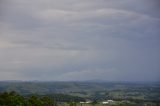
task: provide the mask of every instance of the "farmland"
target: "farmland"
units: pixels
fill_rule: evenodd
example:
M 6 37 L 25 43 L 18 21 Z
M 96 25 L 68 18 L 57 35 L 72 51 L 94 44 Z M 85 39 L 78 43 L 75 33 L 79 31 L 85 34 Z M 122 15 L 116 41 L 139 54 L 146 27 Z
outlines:
M 136 83 L 116 82 L 51 82 L 53 81 L 48 82 L 44 82 L 34 81 L 30 82 L 16 81 L 1 81 L 0 84 L 0 91 L 3 95 L 4 92 L 10 92 L 14 91 L 15 92 L 23 98 L 29 98 L 33 95 L 40 100 L 45 96 L 51 99 L 51 101 L 56 101 L 57 105 L 60 106 L 69 106 L 73 105 L 78 106 L 105 106 L 103 105 L 108 106 L 106 105 L 113 106 L 120 106 L 118 105 L 127 106 L 134 106 L 138 104 L 139 105 L 148 104 L 152 106 L 159 104 L 160 98 L 160 88 L 159 83 Z M 114 100 L 114 102 L 110 104 L 102 104 L 102 102 L 107 100 Z M 87 100 L 94 102 L 92 101 L 96 101 L 94 103 L 86 104 L 80 104 L 81 101 L 89 101 Z M 71 103 L 74 102 L 74 104 Z

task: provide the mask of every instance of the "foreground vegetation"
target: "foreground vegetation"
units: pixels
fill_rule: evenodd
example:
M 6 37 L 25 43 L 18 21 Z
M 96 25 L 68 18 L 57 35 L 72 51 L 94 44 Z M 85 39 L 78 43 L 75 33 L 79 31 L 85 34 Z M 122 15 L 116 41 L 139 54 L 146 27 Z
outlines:
M 148 84 L 144 83 L 133 83 L 103 82 L 36 82 L 16 82 L 18 81 L 12 82 L 0 81 L 0 106 L 160 106 L 160 84 L 158 83 L 152 83 Z M 102 104 L 102 102 L 107 100 L 112 100 L 115 102 L 106 104 Z M 83 103 L 85 104 L 80 104 L 80 102 L 84 101 L 88 101 L 88 100 L 93 102 L 89 104 Z
M 15 92 L 11 92 L 7 93 L 9 92 L 3 92 L 5 93 L 1 93 L 0 96 L 0 106 L 53 106 L 54 104 L 54 100 L 53 100 L 50 98 L 46 96 L 40 97 L 39 97 L 35 95 L 33 95 L 28 97 L 24 97 L 20 95 Z
M 76 97 L 72 97 L 64 95 L 58 95 L 62 97 L 59 98 L 58 96 L 51 95 L 53 96 L 45 95 L 38 95 L 34 94 L 34 95 L 23 96 L 13 91 L 11 92 L 6 92 L 0 93 L 0 106 L 160 106 L 160 102 L 151 102 L 141 101 L 136 102 L 130 101 L 115 101 L 111 103 L 106 104 L 102 104 L 102 102 L 97 102 L 95 99 L 94 101 L 90 103 L 86 103 L 80 104 L 80 101 L 84 99 L 80 99 Z
M 160 101 L 160 84 L 158 83 L 128 83 L 108 82 L 99 82 L 101 83 L 93 82 L 10 82 L 0 81 L 0 92 L 6 92 L 15 91 L 23 95 L 37 94 L 41 95 L 56 94 L 64 94 L 81 97 L 87 99 L 95 99 L 99 101 L 108 100 L 108 99 L 121 100 L 127 100 L 131 101 L 134 100 L 138 100 L 142 101 L 143 100 L 156 101 Z
M 84 99 L 79 97 L 77 97 L 66 95 L 61 94 L 47 95 L 40 95 L 34 94 L 26 96 L 23 96 L 13 91 L 11 92 L 6 92 L 0 93 L 0 106 L 58 106 L 58 103 L 61 106 L 63 102 L 63 105 L 68 105 L 65 103 L 69 103 L 70 105 L 68 106 L 74 105 L 76 105 L 69 101 L 72 101 L 70 100 L 75 101 L 75 103 L 79 103 L 80 101 L 84 101 Z

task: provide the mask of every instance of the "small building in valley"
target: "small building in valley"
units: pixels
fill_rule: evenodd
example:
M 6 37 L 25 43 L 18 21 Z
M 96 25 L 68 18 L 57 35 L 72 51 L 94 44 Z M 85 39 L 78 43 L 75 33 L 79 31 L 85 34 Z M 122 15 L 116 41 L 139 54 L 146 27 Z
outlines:
M 109 104 L 115 102 L 112 100 L 106 100 L 108 101 L 103 101 L 102 104 Z

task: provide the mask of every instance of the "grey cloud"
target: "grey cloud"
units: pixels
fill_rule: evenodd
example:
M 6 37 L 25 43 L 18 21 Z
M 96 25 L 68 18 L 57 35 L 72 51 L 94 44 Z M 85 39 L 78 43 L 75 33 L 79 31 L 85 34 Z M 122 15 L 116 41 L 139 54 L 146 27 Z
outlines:
M 148 80 L 153 81 L 159 81 L 159 68 L 160 59 L 159 34 L 160 20 L 158 12 L 157 0 L 150 1 L 148 0 L 137 0 L 133 1 L 125 0 L 120 1 L 118 0 L 112 1 L 114 0 L 84 0 L 80 1 L 76 0 L 71 0 L 67 1 L 63 0 L 45 0 L 26 1 L 18 0 L 12 1 L 6 0 L 2 0 L 0 6 L 1 6 L 0 15 L 0 68 L 1 72 L 0 76 L 1 80 L 6 79 L 19 79 L 26 80 L 30 79 L 35 80 L 86 80 L 95 79 L 118 80 L 125 80 L 134 81 L 139 80 L 144 81 Z M 144 76 L 138 76 L 135 74 L 144 74 Z

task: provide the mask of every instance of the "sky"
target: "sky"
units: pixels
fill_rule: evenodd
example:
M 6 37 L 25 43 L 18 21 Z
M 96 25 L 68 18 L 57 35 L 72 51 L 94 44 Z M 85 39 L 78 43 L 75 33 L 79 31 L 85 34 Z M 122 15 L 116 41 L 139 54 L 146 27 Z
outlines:
M 160 0 L 0 0 L 0 80 L 29 80 L 52 81 L 80 81 L 93 80 L 118 81 L 160 81 L 160 15 L 159 11 L 160 7 Z

